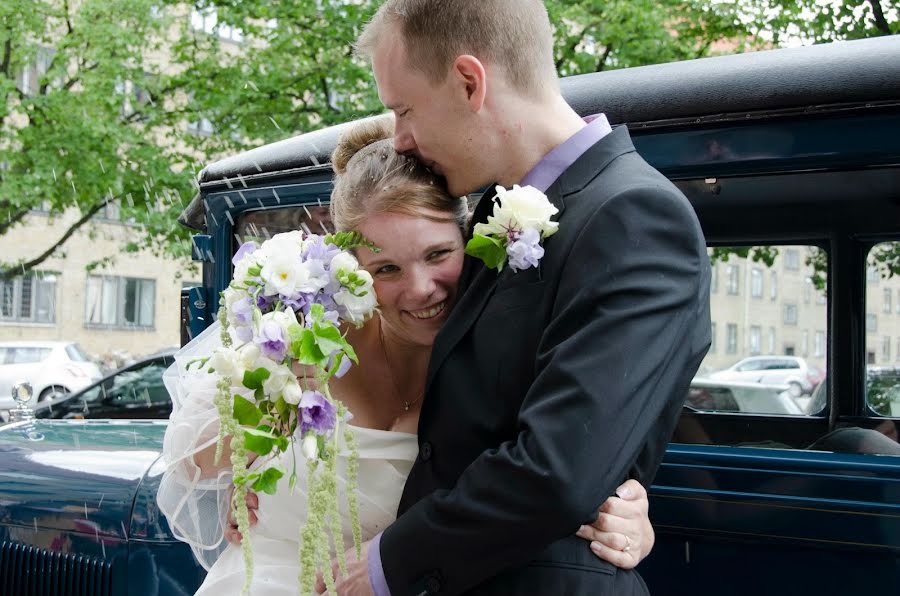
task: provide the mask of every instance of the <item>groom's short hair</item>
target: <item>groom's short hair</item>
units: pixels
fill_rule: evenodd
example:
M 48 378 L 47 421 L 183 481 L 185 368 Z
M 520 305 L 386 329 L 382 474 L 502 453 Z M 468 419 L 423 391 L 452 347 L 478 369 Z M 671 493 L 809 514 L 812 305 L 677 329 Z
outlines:
M 539 96 L 550 90 L 559 90 L 553 55 L 553 34 L 546 8 L 541 0 L 386 0 L 363 30 L 356 44 L 357 52 L 371 59 L 379 41 L 386 32 L 396 26 L 402 35 L 411 67 L 423 73 L 432 84 L 443 82 L 454 60 L 460 55 L 469 54 L 503 69 L 509 82 L 518 90 L 530 96 Z

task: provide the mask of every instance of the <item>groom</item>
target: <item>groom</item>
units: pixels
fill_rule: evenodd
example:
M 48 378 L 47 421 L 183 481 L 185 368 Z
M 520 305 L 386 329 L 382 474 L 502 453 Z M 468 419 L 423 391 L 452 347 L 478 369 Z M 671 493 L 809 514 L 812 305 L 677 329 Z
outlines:
M 538 268 L 498 273 L 469 258 L 461 282 L 465 290 L 434 344 L 418 431 L 420 451 L 405 488 L 397 520 L 367 545 L 366 556 L 338 586 L 340 594 L 568 594 L 644 594 L 647 589 L 637 572 L 618 569 L 596 558 L 573 532 L 596 516 L 597 495 L 608 495 L 629 476 L 648 486 L 659 466 L 692 379 L 710 344 L 709 265 L 704 238 L 693 209 L 683 195 L 636 153 L 624 126 L 612 131 L 603 114 L 586 123 L 562 100 L 554 67 L 551 26 L 541 0 L 386 0 L 358 41 L 358 50 L 371 59 L 380 98 L 396 115 L 395 148 L 414 155 L 447 178 L 451 193 L 458 197 L 489 185 L 531 185 L 544 192 L 558 209 L 559 232 L 544 242 L 545 253 Z M 476 209 L 475 222 L 485 221 L 492 209 L 490 191 Z

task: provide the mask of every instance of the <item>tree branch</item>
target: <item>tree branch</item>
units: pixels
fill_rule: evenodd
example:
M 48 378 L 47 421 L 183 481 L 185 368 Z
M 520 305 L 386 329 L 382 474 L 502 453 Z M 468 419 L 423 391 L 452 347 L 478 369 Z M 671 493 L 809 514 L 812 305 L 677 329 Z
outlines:
M 892 33 L 890 26 L 884 15 L 880 0 L 869 0 L 869 3 L 872 7 L 876 28 L 884 35 L 891 35 Z
M 0 221 L 0 236 L 4 235 L 8 230 L 18 223 L 29 213 L 29 209 L 23 209 L 8 218 L 7 221 Z
M 610 55 L 613 50 L 613 44 L 611 43 L 606 46 L 603 54 L 600 58 L 597 63 L 596 72 L 601 72 L 605 66 L 606 62 Z
M 9 67 L 10 69 L 12 48 L 11 30 L 6 30 L 10 33 L 10 37 L 7 38 L 4 44 L 3 59 L 0 63 L 0 73 L 4 74 L 8 78 L 10 78 Z
M 88 211 L 84 212 L 81 218 L 70 226 L 60 239 L 40 255 L 29 261 L 19 263 L 12 267 L 0 271 L 0 280 L 8 280 L 25 273 L 33 269 L 52 256 L 55 250 L 61 246 L 79 229 L 110 202 L 110 198 L 105 200 L 91 207 Z

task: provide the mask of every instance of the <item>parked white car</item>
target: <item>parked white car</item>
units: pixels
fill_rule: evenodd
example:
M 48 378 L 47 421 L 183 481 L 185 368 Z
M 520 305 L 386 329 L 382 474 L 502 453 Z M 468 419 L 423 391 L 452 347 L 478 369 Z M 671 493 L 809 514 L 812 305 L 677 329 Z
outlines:
M 811 394 L 814 389 L 824 379 L 824 373 L 818 368 L 808 365 L 803 358 L 791 356 L 756 356 L 743 359 L 726 369 L 708 374 L 706 378 L 719 381 L 732 381 L 770 385 L 786 385 L 793 398 Z
M 0 410 L 7 410 L 16 406 L 10 393 L 15 384 L 24 381 L 30 382 L 35 392 L 30 405 L 74 391 L 80 390 L 103 377 L 99 367 L 86 356 L 77 343 L 70 342 L 14 341 L 12 342 L 0 342 Z

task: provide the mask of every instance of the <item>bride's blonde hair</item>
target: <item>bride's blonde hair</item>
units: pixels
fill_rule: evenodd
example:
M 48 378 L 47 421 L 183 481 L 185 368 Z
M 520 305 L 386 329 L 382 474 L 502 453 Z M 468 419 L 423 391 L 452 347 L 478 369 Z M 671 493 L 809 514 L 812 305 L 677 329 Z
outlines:
M 454 221 L 465 234 L 467 204 L 464 198 L 454 198 L 450 196 L 444 179 L 430 171 L 415 158 L 397 153 L 393 146 L 394 119 L 391 114 L 355 123 L 341 135 L 332 157 L 332 165 L 335 172 L 335 181 L 330 207 L 332 220 L 337 230 L 356 230 L 365 219 L 374 214 L 388 212 L 405 214 L 443 222 Z

